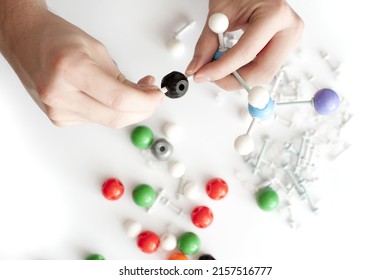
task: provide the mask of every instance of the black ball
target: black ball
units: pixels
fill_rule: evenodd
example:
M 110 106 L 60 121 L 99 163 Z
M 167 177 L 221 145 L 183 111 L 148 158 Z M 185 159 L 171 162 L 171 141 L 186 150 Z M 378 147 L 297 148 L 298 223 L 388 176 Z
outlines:
M 168 91 L 164 94 L 168 97 L 171 98 L 179 98 L 181 97 L 187 92 L 188 88 L 188 81 L 187 77 L 183 74 L 179 72 L 175 71 L 174 71 L 164 76 L 161 82 L 161 88 L 166 88 L 167 90 Z
M 208 254 L 204 254 L 203 256 L 202 254 L 199 258 L 199 260 L 215 260 L 215 259 L 212 255 Z

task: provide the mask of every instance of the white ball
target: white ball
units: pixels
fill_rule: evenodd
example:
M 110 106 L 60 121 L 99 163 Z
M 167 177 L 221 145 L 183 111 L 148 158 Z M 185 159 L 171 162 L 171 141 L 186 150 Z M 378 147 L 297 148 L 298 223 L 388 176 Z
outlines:
M 270 99 L 270 95 L 267 89 L 261 86 L 256 86 L 251 89 L 248 95 L 248 100 L 249 104 L 256 108 L 260 109 L 264 109 L 268 103 Z
M 185 50 L 185 45 L 181 41 L 174 37 L 168 42 L 167 47 L 170 53 L 174 55 L 175 56 L 179 56 L 183 54 Z
M 251 153 L 254 149 L 254 142 L 251 136 L 246 134 L 245 134 L 237 137 L 234 143 L 235 150 L 241 155 L 247 155 Z
M 220 33 L 224 33 L 228 28 L 229 24 L 229 20 L 228 20 L 227 16 L 221 13 L 214 13 L 209 19 L 208 24 L 210 29 L 214 32 L 218 34 Z
M 163 250 L 167 251 L 171 251 L 175 249 L 177 245 L 177 240 L 174 234 L 167 232 L 160 236 L 160 245 Z
M 125 229 L 126 232 L 129 237 L 134 238 L 135 238 L 141 233 L 142 229 L 142 225 L 138 222 L 131 220 L 127 220 L 124 225 Z
M 174 178 L 178 178 L 182 177 L 185 173 L 186 172 L 186 168 L 184 164 L 182 162 L 172 161 L 170 163 L 169 161 L 168 168 L 169 172 Z
M 187 182 L 183 188 L 183 193 L 187 198 L 191 200 L 195 200 L 199 198 L 200 196 L 199 186 L 195 183 L 193 182 Z
M 181 140 L 183 134 L 182 133 L 181 127 L 180 127 L 176 124 L 169 122 L 167 122 L 163 125 L 162 130 L 164 135 L 170 140 L 174 142 L 177 142 Z

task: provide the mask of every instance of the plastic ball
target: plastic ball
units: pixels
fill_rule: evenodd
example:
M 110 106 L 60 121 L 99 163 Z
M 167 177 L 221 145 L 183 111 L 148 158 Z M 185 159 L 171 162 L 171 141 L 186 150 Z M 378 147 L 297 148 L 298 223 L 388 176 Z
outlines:
M 142 229 L 142 225 L 138 222 L 131 220 L 127 220 L 124 225 L 125 230 L 128 236 L 132 238 L 135 238 L 141 233 Z
M 236 151 L 241 155 L 247 155 L 251 153 L 254 149 L 254 142 L 251 136 L 247 134 L 244 134 L 239 136 L 235 139 L 234 146 Z
M 228 28 L 229 24 L 229 20 L 227 16 L 222 13 L 215 13 L 209 18 L 208 25 L 211 30 L 215 33 L 224 33 Z
M 160 244 L 160 240 L 158 235 L 153 232 L 149 231 L 144 231 L 139 234 L 137 238 L 137 244 L 141 251 L 145 253 L 150 254 L 156 252 Z
M 158 139 L 152 144 L 151 149 L 152 154 L 154 155 L 156 159 L 163 161 L 168 160 L 171 156 L 173 152 L 173 146 L 166 140 L 162 138 L 160 139 Z
M 99 254 L 92 254 L 88 256 L 84 259 L 87 260 L 105 260 L 105 257 Z
M 256 195 L 256 200 L 258 205 L 262 210 L 267 211 L 272 211 L 276 209 L 278 207 L 279 203 L 279 197 L 277 193 L 271 188 L 270 187 L 266 187 L 259 190 Z
M 137 205 L 145 208 L 150 207 L 152 206 L 155 201 L 157 197 L 157 193 L 156 192 L 150 185 L 145 184 L 141 184 L 137 186 L 134 188 L 132 195 L 134 201 Z
M 167 89 L 167 91 L 165 95 L 170 98 L 179 98 L 186 94 L 189 85 L 187 77 L 183 74 L 179 72 L 175 71 L 174 71 L 164 76 L 161 82 L 161 87 Z
M 153 133 L 151 129 L 146 126 L 141 125 L 134 128 L 131 133 L 131 140 L 132 142 L 137 148 L 144 149 L 148 148 L 152 145 L 153 141 Z
M 213 57 L 213 61 L 216 61 L 224 55 L 227 50 L 222 51 L 218 50 L 217 50 Z
M 195 233 L 191 232 L 186 232 L 179 236 L 178 241 L 178 248 L 183 254 L 188 255 L 193 255 L 199 252 L 201 246 L 201 242 L 199 238 Z
M 269 98 L 269 100 L 265 107 L 261 108 L 259 108 L 255 107 L 250 104 L 248 104 L 248 110 L 250 115 L 254 118 L 256 118 L 260 120 L 261 121 L 267 121 L 274 118 L 275 107 L 275 103 L 272 98 Z
M 187 182 L 183 188 L 183 195 L 189 199 L 191 200 L 195 200 L 199 198 L 200 196 L 199 186 L 196 183 L 192 182 Z
M 313 98 L 313 104 L 315 109 L 319 114 L 324 115 L 329 115 L 335 112 L 338 108 L 340 103 L 340 99 L 337 93 L 333 90 L 328 88 L 324 88 L 316 92 Z
M 178 252 L 175 252 L 171 254 L 168 258 L 168 260 L 189 260 L 187 256 L 182 253 Z
M 170 53 L 174 55 L 175 56 L 179 56 L 183 54 L 185 50 L 185 46 L 183 42 L 174 37 L 175 38 L 171 38 L 168 42 L 167 47 Z
M 194 208 L 191 213 L 191 219 L 193 223 L 196 227 L 203 228 L 210 226 L 210 225 L 213 221 L 213 214 L 210 208 L 209 208 L 205 206 L 199 206 L 195 208 Z
M 161 243 L 160 244 L 161 248 L 166 251 L 171 251 L 175 249 L 177 245 L 177 240 L 174 234 L 168 232 L 161 235 L 160 240 Z
M 183 134 L 181 128 L 177 125 L 174 123 L 168 122 L 164 124 L 162 130 L 164 135 L 171 141 L 172 141 L 176 142 L 181 140 Z
M 248 103 L 252 105 L 251 106 L 261 109 L 265 108 L 268 104 L 270 99 L 270 95 L 267 89 L 261 86 L 256 86 L 251 89 L 248 95 Z
M 175 161 L 171 161 L 173 162 L 169 162 L 168 167 L 169 173 L 175 178 L 179 178 L 183 176 L 185 174 L 186 170 L 186 166 L 181 162 Z
M 212 255 L 208 254 L 204 254 L 200 256 L 199 256 L 198 260 L 215 260 L 215 259 Z
M 223 179 L 219 178 L 214 178 L 210 180 L 209 180 L 206 185 L 206 192 L 209 197 L 215 200 L 219 200 L 223 198 L 227 195 L 228 191 L 228 185 Z
M 114 178 L 108 178 L 102 185 L 102 193 L 105 198 L 109 200 L 117 200 L 122 197 L 122 196 L 124 192 L 124 187 L 122 183 L 118 179 Z

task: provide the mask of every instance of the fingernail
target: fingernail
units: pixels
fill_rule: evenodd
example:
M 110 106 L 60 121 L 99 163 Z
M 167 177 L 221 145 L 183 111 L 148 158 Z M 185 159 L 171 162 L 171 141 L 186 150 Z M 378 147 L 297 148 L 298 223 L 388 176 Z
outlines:
M 195 82 L 198 83 L 204 83 L 212 81 L 210 80 L 212 79 L 206 76 L 195 76 L 194 79 Z
M 186 75 L 189 76 L 194 74 L 196 65 L 197 63 L 197 59 L 195 58 L 193 58 L 189 64 L 185 72 Z

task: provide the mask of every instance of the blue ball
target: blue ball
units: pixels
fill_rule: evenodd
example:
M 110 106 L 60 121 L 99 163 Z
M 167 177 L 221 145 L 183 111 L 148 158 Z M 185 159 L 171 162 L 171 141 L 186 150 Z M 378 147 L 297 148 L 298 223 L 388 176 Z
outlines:
M 260 109 L 255 107 L 250 104 L 248 104 L 248 109 L 249 113 L 252 117 L 260 119 L 262 121 L 266 121 L 273 117 L 275 109 L 275 103 L 273 99 L 271 97 L 265 107 L 266 108 Z
M 221 51 L 217 50 L 213 57 L 213 61 L 214 61 L 218 60 L 221 56 L 225 54 L 226 50 L 225 51 Z
M 324 115 L 329 115 L 333 113 L 338 109 L 340 102 L 340 100 L 338 94 L 333 90 L 328 88 L 324 88 L 316 92 L 313 98 L 313 104 L 315 109 L 319 114 Z

